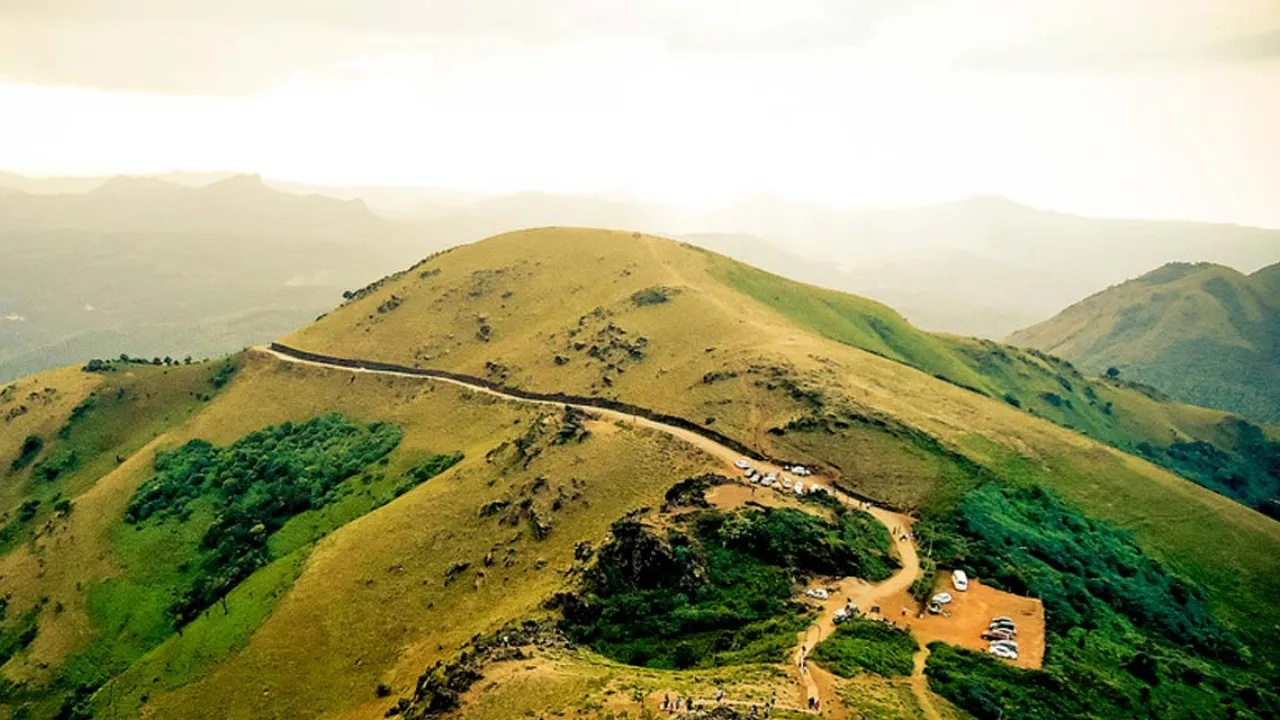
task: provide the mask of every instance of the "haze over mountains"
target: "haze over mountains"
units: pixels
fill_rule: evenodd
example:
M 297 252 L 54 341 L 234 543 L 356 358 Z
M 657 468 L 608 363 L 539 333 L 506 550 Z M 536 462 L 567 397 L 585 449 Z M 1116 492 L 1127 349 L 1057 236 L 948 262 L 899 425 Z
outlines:
M 1004 198 L 981 196 L 935 206 L 892 209 L 840 209 L 768 198 L 710 206 L 685 207 L 601 196 L 533 193 L 499 196 L 427 188 L 323 187 L 224 173 L 171 173 L 158 177 L 33 178 L 0 173 L 0 248 L 7 260 L 0 268 L 0 380 L 93 355 L 214 354 L 268 339 L 323 311 L 335 297 L 434 249 L 520 228 L 553 225 L 627 228 L 678 237 L 797 279 L 864 295 L 887 303 L 925 329 L 998 338 L 1050 316 L 1081 297 L 1170 261 L 1212 261 L 1251 271 L 1280 259 L 1280 231 L 1211 224 L 1086 218 L 1029 208 Z
M 267 187 L 256 176 L 236 176 L 196 188 L 148 178 L 113 178 L 84 193 L 35 195 L 14 191 L 0 197 L 0 376 L 4 380 L 91 357 L 140 356 L 210 356 L 270 338 L 287 328 L 312 319 L 346 289 L 419 256 L 425 243 L 399 225 L 373 214 L 362 201 L 289 194 Z

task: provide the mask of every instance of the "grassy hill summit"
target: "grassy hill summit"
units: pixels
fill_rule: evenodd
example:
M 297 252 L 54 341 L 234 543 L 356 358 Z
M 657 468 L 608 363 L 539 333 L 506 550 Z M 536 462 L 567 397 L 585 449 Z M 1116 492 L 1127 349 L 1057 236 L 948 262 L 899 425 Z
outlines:
M 1089 378 L 1053 355 L 920 331 L 886 305 L 784 279 L 695 247 L 640 233 L 543 227 L 453 248 L 356 291 L 329 314 L 279 342 L 300 352 L 388 368 L 372 372 L 255 349 L 212 362 L 100 360 L 0 386 L 0 718 L 380 718 L 645 717 L 666 697 L 712 698 L 719 689 L 748 706 L 779 698 L 774 717 L 801 717 L 808 686 L 792 660 L 830 612 L 805 600 L 805 588 L 836 582 L 869 594 L 883 582 L 899 583 L 884 618 L 930 594 L 953 568 L 1043 607 L 1044 667 L 1013 667 L 982 653 L 977 638 L 925 644 L 868 619 L 833 637 L 811 670 L 825 701 L 854 716 L 903 718 L 1274 717 L 1280 641 L 1280 522 L 1170 471 L 1169 441 L 1203 444 L 1233 458 L 1225 413 L 1168 402 L 1122 383 Z M 750 490 L 730 463 L 738 453 L 804 463 L 861 501 Z M 820 657 L 839 657 L 840 678 L 824 674 Z M 635 407 L 634 412 L 594 412 L 592 404 Z M 731 705 L 720 717 L 747 717 L 746 705 Z M 413 370 L 451 373 L 452 380 L 413 376 Z M 684 435 L 650 419 L 672 417 Z
M 1012 334 L 1009 343 L 1035 348 L 1069 359 L 1088 373 L 1099 374 L 1115 367 L 1123 377 L 1151 385 L 1183 402 L 1227 410 L 1270 422 L 1280 421 L 1280 281 L 1280 263 L 1247 276 L 1223 265 L 1174 263 L 1086 298 L 1047 321 Z

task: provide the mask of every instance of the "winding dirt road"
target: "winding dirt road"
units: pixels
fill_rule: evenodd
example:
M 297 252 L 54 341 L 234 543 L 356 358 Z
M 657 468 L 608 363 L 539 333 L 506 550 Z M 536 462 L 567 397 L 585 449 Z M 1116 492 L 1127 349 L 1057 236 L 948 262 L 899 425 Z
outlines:
M 818 698 L 824 716 L 842 720 L 848 716 L 836 692 L 836 681 L 829 673 L 811 663 L 804 671 L 800 666 L 802 655 L 834 632 L 833 612 L 849 601 L 865 611 L 890 597 L 907 589 L 920 573 L 919 556 L 910 540 L 903 540 L 902 534 L 910 529 L 914 519 L 876 506 L 870 506 L 839 491 L 829 479 L 815 476 L 805 480 L 826 488 L 848 506 L 864 510 L 877 519 L 891 534 L 902 568 L 888 580 L 874 584 L 855 578 L 847 578 L 839 582 L 838 588 L 824 604 L 817 622 L 799 635 L 790 666 L 803 692 L 799 705 L 805 707 L 809 697 Z M 520 397 L 457 379 L 378 369 L 349 367 L 341 364 L 301 358 L 267 347 L 257 347 L 252 349 L 281 361 L 352 373 L 365 373 L 447 383 L 511 401 L 559 408 L 570 406 L 611 421 L 619 420 L 668 434 L 692 445 L 721 460 L 730 468 L 732 477 L 741 474 L 733 464 L 741 458 L 741 453 L 694 432 L 641 416 L 588 405 Z M 927 718 L 934 720 L 939 718 L 930 701 L 922 672 L 925 650 L 916 656 L 916 670 L 912 678 L 913 687 Z M 752 461 L 753 466 L 763 471 L 780 473 L 784 470 L 776 463 Z M 886 615 L 891 615 L 893 608 L 883 608 Z

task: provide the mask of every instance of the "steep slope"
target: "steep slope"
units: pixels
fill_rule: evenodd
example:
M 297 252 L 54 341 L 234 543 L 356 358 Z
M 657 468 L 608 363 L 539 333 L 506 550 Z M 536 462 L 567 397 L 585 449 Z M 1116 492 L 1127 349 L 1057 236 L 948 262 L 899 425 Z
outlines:
M 1022 682 L 1035 697 L 1105 693 L 1108 718 L 1146 702 L 1161 719 L 1191 710 L 1205 717 L 1262 717 L 1279 703 L 1269 691 L 1280 593 L 1275 565 L 1280 523 L 1029 412 L 1038 407 L 1124 437 L 1212 436 L 1223 414 L 1159 402 L 1128 388 L 1087 381 L 1063 362 L 995 345 L 922 333 L 883 305 L 786 281 L 696 248 L 645 235 L 544 228 L 453 249 L 353 294 L 346 304 L 281 342 L 313 353 L 473 376 L 476 387 L 512 387 L 517 400 L 391 369 L 366 373 L 249 350 L 223 363 L 175 367 L 114 363 L 23 380 L 9 400 L 56 384 L 55 401 L 0 428 L 7 507 L 47 488 L 37 467 L 73 443 L 90 460 L 61 490 L 72 505 L 22 523 L 0 563 L 7 598 L 0 624 L 0 710 L 32 717 L 383 717 L 394 710 L 409 718 L 559 716 L 596 720 L 655 709 L 664 693 L 707 698 L 724 685 L 736 696 L 802 707 L 804 698 L 781 667 L 803 625 L 803 584 L 834 573 L 874 580 L 892 575 L 887 528 L 866 514 L 752 491 L 708 472 L 728 473 L 734 449 L 685 441 L 689 428 L 754 453 L 810 463 L 847 489 L 920 513 L 925 571 L 941 559 L 979 568 L 1016 593 L 1040 596 L 1083 619 L 1073 628 L 1051 627 L 1045 673 L 1005 678 L 992 660 L 936 651 L 939 682 L 928 685 L 982 718 L 995 713 L 974 704 L 1005 684 Z M 912 683 L 869 677 L 840 682 L 850 708 L 918 718 L 926 687 L 918 674 Z M 518 400 L 532 392 L 648 408 L 600 417 Z M 32 460 L 18 464 L 31 433 L 47 439 Z M 676 415 L 681 433 L 636 416 Z M 710 508 L 713 483 L 738 501 Z M 929 703 L 950 718 L 966 715 L 934 697 Z M 1011 405 L 1018 392 L 1036 407 Z
M 1035 411 L 1063 424 L 1094 424 L 1091 433 L 1116 445 L 1176 437 L 1209 438 L 1224 415 L 1157 402 L 1134 390 L 1086 380 L 1063 363 L 987 343 L 950 339 L 919 332 L 882 305 L 785 281 L 701 250 L 650 236 L 570 229 L 517 232 L 448 251 L 366 289 L 322 320 L 283 340 L 286 344 L 313 352 L 458 371 L 523 389 L 616 398 L 693 420 L 771 454 L 820 464 L 837 472 L 847 486 L 895 505 L 918 506 L 964 491 L 967 462 L 1001 466 L 1019 455 L 1034 459 L 1017 472 L 1043 478 L 1092 512 L 1139 531 L 1152 547 L 1207 568 L 1230 566 L 1266 587 L 1270 568 L 1246 545 L 1227 553 L 1217 532 L 1203 544 L 1156 529 L 1141 499 L 1160 495 L 1171 514 L 1201 521 L 1179 524 L 1178 535 L 1204 527 L 1231 527 L 1230 541 L 1272 542 L 1280 526 L 1234 503 L 1027 414 L 1019 389 Z M 918 452 L 887 452 L 889 436 L 908 439 Z M 959 457 L 941 462 L 933 451 L 939 442 Z M 1240 599 L 1225 586 L 1220 600 L 1233 605 Z
M 614 519 L 659 502 L 670 485 L 716 465 L 695 449 L 656 432 L 588 422 L 592 436 L 558 442 L 558 414 L 444 385 L 306 368 L 251 353 L 233 375 L 219 372 L 223 366 L 118 367 L 100 374 L 69 370 L 20 382 L 15 392 L 57 383 L 47 409 L 25 413 L 23 425 L 0 426 L 6 462 L 19 454 L 22 434 L 46 431 L 70 412 L 67 404 L 95 390 L 101 402 L 82 412 L 79 423 L 98 428 L 114 418 L 118 437 L 66 489 L 72 507 L 21 521 L 18 538 L 0 556 L 7 622 L 0 620 L 0 633 L 29 616 L 39 632 L 0 667 L 0 708 L 24 707 L 31 717 L 54 717 L 61 707 L 108 717 L 133 715 L 144 705 L 157 716 L 212 717 L 314 716 L 374 704 L 379 717 L 391 701 L 374 691 L 382 683 L 407 696 L 423 667 L 455 651 L 476 633 L 533 613 L 561 584 L 583 542 L 597 543 Z M 200 577 L 200 528 L 210 522 L 208 506 L 198 499 L 186 515 L 147 521 L 128 520 L 142 487 L 157 474 L 164 452 L 179 452 L 194 439 L 225 447 L 269 425 L 279 433 L 335 411 L 348 421 L 381 423 L 399 430 L 393 451 L 340 486 L 333 499 L 294 516 L 272 531 L 261 564 L 212 608 L 183 625 L 175 624 L 169 607 Z M 33 492 L 50 492 L 31 465 L 5 473 L 5 488 L 21 489 L 11 505 Z M 163 386 L 192 381 L 159 425 L 144 421 Z M 463 460 L 429 482 L 412 480 L 423 459 L 459 452 Z M 116 386 L 132 388 L 117 402 L 144 422 L 132 425 L 115 416 Z M 40 458 L 59 451 L 63 440 L 50 440 Z M 633 480 L 638 467 L 648 468 L 644 483 Z M 266 445 L 252 457 L 273 461 Z M 221 373 L 221 390 L 207 381 Z
M 1071 360 L 1089 373 L 1101 373 L 1114 366 L 1122 377 L 1149 384 L 1184 402 L 1227 410 L 1271 422 L 1280 421 L 1280 290 L 1273 279 L 1280 275 L 1280 264 L 1247 276 L 1223 266 L 1172 264 L 1094 295 L 1070 307 L 1052 319 L 1011 335 L 1008 342 L 1045 351 Z

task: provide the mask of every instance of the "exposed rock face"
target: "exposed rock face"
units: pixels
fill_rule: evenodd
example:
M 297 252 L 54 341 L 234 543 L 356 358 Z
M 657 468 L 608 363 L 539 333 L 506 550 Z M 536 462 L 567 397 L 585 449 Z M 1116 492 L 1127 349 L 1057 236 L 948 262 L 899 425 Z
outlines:
M 532 656 L 531 648 L 550 649 L 567 647 L 568 643 L 553 622 L 526 621 L 509 623 L 494 633 L 476 637 L 454 658 L 437 662 L 420 676 L 412 698 L 401 698 L 387 713 L 387 717 L 401 716 L 409 720 L 430 720 L 440 717 L 458 707 L 461 696 L 477 681 L 481 679 L 484 666 L 492 662 L 527 659 Z
M 613 539 L 600 549 L 596 568 L 589 580 L 589 585 L 600 591 L 650 590 L 662 587 L 685 587 L 692 589 L 702 584 L 700 579 L 705 577 L 706 569 L 699 563 L 690 562 L 690 558 L 680 556 L 667 538 L 661 536 L 651 527 L 635 520 L 627 519 L 615 523 L 612 529 Z

